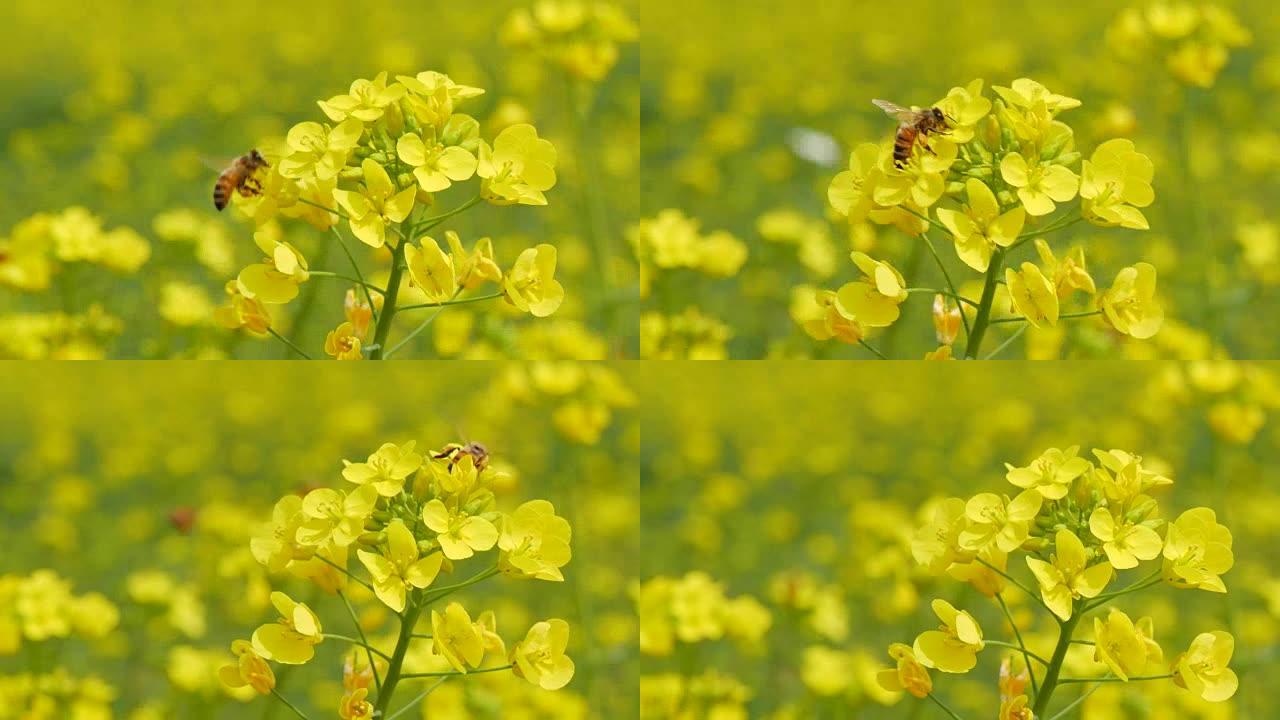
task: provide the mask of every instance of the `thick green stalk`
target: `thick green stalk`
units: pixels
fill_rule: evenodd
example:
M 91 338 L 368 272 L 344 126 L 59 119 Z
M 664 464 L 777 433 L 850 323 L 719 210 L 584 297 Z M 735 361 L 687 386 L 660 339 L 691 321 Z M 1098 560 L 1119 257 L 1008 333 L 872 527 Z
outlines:
M 376 326 L 373 344 L 377 347 L 370 355 L 370 360 L 379 360 L 383 359 L 386 342 L 396 311 L 396 304 L 403 273 L 404 251 L 406 240 L 402 240 L 392 252 L 392 265 L 384 298 L 384 303 Z
M 425 607 L 427 603 L 415 603 L 410 605 L 401 619 L 400 631 L 395 648 L 392 654 L 375 707 L 375 717 L 384 717 L 394 691 L 401 678 L 401 670 L 404 658 L 412 638 L 413 630 L 419 616 Z
M 1083 612 L 1075 612 L 1070 619 L 1060 624 L 1060 633 L 1058 642 L 1047 669 L 1040 691 L 1036 696 L 1033 712 L 1036 717 L 1043 717 L 1048 707 L 1053 693 L 1057 685 L 1066 654 L 1071 644 L 1072 635 L 1076 626 L 1083 617 Z
M 966 345 L 965 356 L 970 359 L 976 359 L 985 333 L 990 323 L 996 289 L 1003 265 L 1004 249 L 997 249 L 992 256 L 986 277 L 983 291 L 973 326 Z

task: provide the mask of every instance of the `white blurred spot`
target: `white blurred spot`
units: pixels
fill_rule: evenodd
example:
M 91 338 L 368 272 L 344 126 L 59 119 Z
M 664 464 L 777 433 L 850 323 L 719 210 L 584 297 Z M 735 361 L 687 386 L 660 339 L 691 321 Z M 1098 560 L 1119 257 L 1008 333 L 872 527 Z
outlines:
M 787 132 L 786 141 L 793 153 L 800 158 L 823 167 L 834 168 L 841 164 L 843 154 L 839 144 L 832 136 L 824 132 L 804 127 L 794 127 Z

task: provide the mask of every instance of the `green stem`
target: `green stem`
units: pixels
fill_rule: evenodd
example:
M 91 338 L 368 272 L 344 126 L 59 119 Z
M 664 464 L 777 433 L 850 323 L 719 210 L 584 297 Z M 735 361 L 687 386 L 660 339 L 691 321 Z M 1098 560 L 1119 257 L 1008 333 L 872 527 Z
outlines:
M 364 292 L 366 299 L 375 318 L 378 316 L 378 310 L 369 289 L 369 285 L 365 283 L 362 271 L 353 254 L 335 225 L 330 228 L 344 253 L 346 255 L 359 282 L 359 286 Z
M 955 720 L 963 720 L 960 716 L 940 700 L 932 693 L 930 693 L 926 696 L 945 711 L 949 716 Z
M 1060 720 L 1064 718 L 1075 708 L 1083 703 L 1103 685 L 1101 680 L 1098 685 L 1096 685 L 1086 693 L 1054 715 L 1048 720 Z
M 387 350 L 384 357 L 389 358 L 406 345 L 422 332 L 427 329 L 444 310 L 446 306 L 453 304 L 455 300 L 464 288 L 461 283 L 452 296 L 434 313 L 433 313 L 398 342 L 393 346 Z
M 478 195 L 460 206 L 436 216 L 424 218 L 420 221 L 420 227 L 415 227 L 413 235 L 415 239 L 440 224 L 447 219 L 461 213 L 483 201 L 482 196 Z
M 1012 630 L 1019 647 L 1022 651 L 1034 694 L 1039 694 L 1039 688 L 1035 673 L 1030 661 L 1031 654 L 1027 649 L 1019 628 L 1016 623 L 1008 607 L 1001 594 L 997 593 L 995 596 Z
M 421 612 L 427 607 L 428 603 L 411 603 L 405 613 L 401 618 L 400 630 L 396 645 L 388 665 L 387 674 L 375 705 L 375 717 L 384 717 L 395 689 L 401 678 L 401 670 L 405 656 L 411 641 L 414 627 Z
M 513 665 L 509 664 L 504 666 L 472 670 L 465 672 L 450 671 L 436 672 L 410 673 L 400 675 L 401 679 L 428 678 L 443 678 L 467 675 L 479 674 L 497 672 L 511 669 Z
M 362 286 L 366 291 L 371 290 L 382 295 L 386 294 L 385 290 L 371 284 L 367 284 L 362 280 L 354 278 L 334 272 L 324 271 L 311 271 L 307 274 L 311 277 L 333 278 L 346 281 L 358 286 Z
M 993 351 L 984 358 L 988 360 L 994 359 L 1005 349 L 1019 338 L 1026 330 L 1030 325 L 1025 323 L 1013 333 Z
M 425 604 L 431 604 L 448 595 L 476 584 L 499 573 L 498 567 L 496 565 L 460 583 L 453 585 L 434 588 L 435 592 L 430 593 Z
M 960 297 L 956 286 L 952 280 L 943 262 L 927 233 L 922 233 L 921 237 L 924 241 L 939 268 L 948 287 L 953 297 Z M 973 331 L 970 325 L 967 315 L 962 310 L 961 314 L 962 322 L 966 332 L 966 338 L 971 337 Z
M 274 688 L 270 690 L 276 698 L 277 698 L 291 710 L 300 718 L 304 720 L 309 720 L 307 716 Z
M 376 326 L 373 342 L 379 348 L 370 354 L 370 360 L 382 360 L 384 355 L 383 349 L 386 345 L 386 340 L 396 313 L 396 304 L 398 297 L 404 269 L 404 249 L 406 244 L 403 240 L 392 250 L 392 263 L 382 310 Z
M 316 553 L 314 557 L 338 570 L 352 580 L 363 586 L 372 593 L 374 589 L 372 585 L 350 573 L 347 569 Z
M 412 700 L 394 713 L 387 717 L 387 720 L 394 720 L 410 710 L 425 698 L 438 687 L 448 680 L 448 678 L 443 678 L 433 684 L 422 692 Z
M 267 332 L 290 348 L 294 352 L 301 356 L 305 359 L 309 360 L 313 359 L 312 357 L 286 337 L 277 332 L 274 328 L 268 327 Z
M 969 334 L 966 346 L 965 357 L 971 359 L 976 359 L 984 336 L 990 322 L 990 317 L 993 307 L 997 283 L 1003 264 L 1005 250 L 997 249 L 993 253 L 987 273 L 982 294 L 972 330 Z
M 297 201 L 304 204 L 326 211 L 339 217 L 345 219 L 350 219 L 347 215 L 340 211 L 314 202 L 304 198 L 298 198 Z
M 1145 589 L 1161 582 L 1161 570 L 1157 569 L 1143 579 L 1115 592 L 1098 595 L 1089 602 L 1085 603 L 1081 612 L 1086 613 L 1104 605 L 1118 597 Z
M 1101 683 L 1110 682 L 1132 682 L 1161 680 L 1173 678 L 1174 674 L 1164 674 L 1166 675 L 1148 676 L 1142 676 L 1130 677 L 1126 680 L 1119 678 L 1104 677 L 1102 678 L 1063 678 L 1059 680 L 1059 684 L 1067 684 L 1097 682 Z
M 1083 216 L 1077 214 L 1075 217 L 1064 222 L 1056 222 L 1046 227 L 1019 235 L 1017 241 L 1010 245 L 1006 250 L 1010 252 L 1033 238 L 1044 235 L 1064 229 L 1080 222 L 1084 220 Z
M 1031 652 L 1022 645 L 993 640 L 984 640 L 984 645 L 1002 647 L 1022 652 L 1028 661 L 1028 668 L 1030 668 L 1029 660 L 1033 659 L 1039 662 L 1043 665 L 1047 666 L 1050 662 L 1039 656 Z
M 338 589 L 337 594 L 343 602 L 347 610 L 355 628 L 363 644 L 367 651 L 371 671 L 374 679 L 376 691 L 380 691 L 381 685 L 380 677 L 373 657 L 375 650 L 367 643 L 367 638 L 350 601 L 342 591 Z M 385 658 L 385 654 L 378 652 L 379 655 Z
M 1084 615 L 1077 612 L 1070 619 L 1060 622 L 1060 632 L 1058 642 L 1045 675 L 1044 682 L 1039 693 L 1035 696 L 1035 703 L 1033 707 L 1033 714 L 1037 717 L 1043 716 L 1048 707 L 1053 693 L 1059 682 L 1059 677 L 1066 654 L 1071 644 L 1071 637 L 1076 626 Z
M 1089 317 L 1102 314 L 1102 310 L 1095 310 L 1086 312 L 1068 313 L 1059 315 L 1059 320 Z M 1010 318 L 1003 318 L 991 320 L 989 324 L 999 324 L 1023 322 L 1027 322 L 1027 317 L 1012 317 Z
M 1035 592 L 1018 580 L 1010 575 L 984 560 L 980 558 L 974 558 L 978 563 L 997 573 L 1016 586 L 1048 611 L 1052 612 L 1045 603 L 1038 593 Z
M 425 303 L 402 306 L 398 308 L 397 312 L 401 312 L 416 309 L 445 307 L 449 306 L 466 304 L 504 297 L 504 293 L 499 292 L 485 295 L 434 303 Z
M 385 659 L 389 659 L 389 656 L 373 647 L 366 642 L 348 636 L 331 633 L 323 633 L 322 637 L 326 639 L 332 639 L 351 643 L 364 648 L 371 654 L 376 654 Z
M 888 358 L 878 350 L 863 339 L 859 338 L 858 342 L 863 347 L 875 355 L 880 359 L 887 360 Z

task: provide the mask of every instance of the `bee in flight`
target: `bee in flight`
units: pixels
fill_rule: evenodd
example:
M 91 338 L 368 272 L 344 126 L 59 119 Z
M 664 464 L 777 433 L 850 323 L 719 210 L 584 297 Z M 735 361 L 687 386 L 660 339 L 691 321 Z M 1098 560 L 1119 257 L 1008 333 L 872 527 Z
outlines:
M 900 122 L 896 135 L 893 155 L 895 167 L 900 169 L 907 163 L 917 139 L 921 139 L 924 146 L 928 150 L 927 135 L 931 133 L 944 134 L 949 128 L 946 115 L 937 107 L 922 109 L 908 109 L 891 102 L 874 98 L 873 104 Z
M 447 445 L 439 452 L 432 455 L 433 459 L 448 459 L 451 468 L 466 455 L 472 456 L 474 464 L 477 470 L 483 470 L 488 466 L 489 452 L 485 445 L 474 441 L 463 444 L 459 443 L 451 443 Z
M 233 191 L 247 197 L 260 194 L 262 190 L 262 183 L 256 176 L 258 169 L 269 167 L 269 162 L 255 149 L 251 149 L 248 153 L 238 158 L 222 171 L 215 184 L 213 196 L 216 209 L 220 211 L 224 209 L 230 200 Z

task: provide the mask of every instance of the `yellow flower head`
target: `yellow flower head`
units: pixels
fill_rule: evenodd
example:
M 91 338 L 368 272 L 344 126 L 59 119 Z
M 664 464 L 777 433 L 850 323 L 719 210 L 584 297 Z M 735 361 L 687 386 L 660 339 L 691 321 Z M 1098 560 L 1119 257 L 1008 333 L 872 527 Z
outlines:
M 228 687 L 234 689 L 249 686 L 256 692 L 264 695 L 270 693 L 275 686 L 275 676 L 270 666 L 263 657 L 256 652 L 251 643 L 244 640 L 234 640 L 231 646 L 231 652 L 238 657 L 235 664 L 222 666 L 218 672 L 220 681 Z
M 917 659 L 911 647 L 901 643 L 892 643 L 889 648 L 889 655 L 896 663 L 896 668 L 881 670 L 877 675 L 877 682 L 884 689 L 893 692 L 906 691 L 915 697 L 923 699 L 932 691 L 932 681 L 927 669 Z
M 477 173 L 483 179 L 482 192 L 486 200 L 495 205 L 547 205 L 544 192 L 555 186 L 557 180 L 555 170 L 557 155 L 555 148 L 549 141 L 538 137 L 536 129 L 529 124 L 516 124 L 505 129 L 495 138 L 492 148 L 486 143 L 481 142 Z
M 384 167 L 371 158 L 365 158 L 361 165 L 364 181 L 361 191 L 333 190 L 334 199 L 347 212 L 351 231 L 361 241 L 374 248 L 381 248 L 386 242 L 386 224 L 403 222 L 410 214 L 414 206 L 417 188 L 412 186 L 398 191 Z
M 369 691 L 367 687 L 360 687 L 343 695 L 339 704 L 339 719 L 344 720 L 372 720 L 375 708 L 367 699 Z
M 409 91 L 409 104 L 420 123 L 438 128 L 443 127 L 452 119 L 455 107 L 459 102 L 483 95 L 485 91 L 480 88 L 457 84 L 449 76 L 433 71 L 419 72 L 416 77 L 404 76 L 397 76 L 397 80 Z
M 1006 479 L 1015 486 L 1026 489 L 1036 489 L 1045 499 L 1056 500 L 1065 497 L 1075 479 L 1087 472 L 1092 466 L 1088 460 L 1078 456 L 1079 446 L 1072 446 L 1064 450 L 1053 448 L 1046 450 L 1035 460 L 1025 467 L 1018 468 L 1006 463 Z
M 1090 159 L 1083 162 L 1080 195 L 1083 199 L 1084 216 L 1096 225 L 1107 227 L 1117 226 L 1136 229 L 1149 229 L 1149 224 L 1139 208 L 1148 207 L 1155 199 L 1151 183 L 1154 172 L 1153 164 L 1147 156 L 1137 152 L 1131 139 L 1111 139 L 1097 147 Z
M 1031 325 L 1038 328 L 1045 324 L 1052 326 L 1057 324 L 1059 313 L 1059 302 L 1057 292 L 1049 280 L 1035 264 L 1028 262 L 1023 262 L 1020 271 L 1005 267 L 1005 278 L 1012 308 L 1026 318 Z
M 513 266 L 503 279 L 503 292 L 506 300 L 521 311 L 528 312 L 535 317 L 547 317 L 558 309 L 564 298 L 564 288 L 554 277 L 557 258 L 556 246 L 547 244 L 540 244 L 532 248 L 528 248 L 521 252 Z
M 334 330 L 328 332 L 325 339 L 324 348 L 326 354 L 338 360 L 362 360 L 361 340 L 351 322 L 343 322 Z
M 478 551 L 482 552 L 491 549 L 498 541 L 499 533 L 490 521 L 477 515 L 470 515 L 460 510 L 451 511 L 440 499 L 433 499 L 423 507 L 422 518 L 427 527 L 438 534 L 437 539 L 445 556 L 451 560 L 459 560 L 468 558 Z
M 243 295 L 267 304 L 285 304 L 297 296 L 301 284 L 309 279 L 308 266 L 305 257 L 291 244 L 277 240 L 278 231 L 265 228 L 254 233 L 255 243 L 267 257 L 264 262 L 248 266 L 237 276 L 237 289 Z
M 966 515 L 970 523 L 959 535 L 960 546 L 968 550 L 979 551 L 993 544 L 1002 552 L 1011 552 L 1027 540 L 1030 528 L 1041 508 L 1044 498 L 1041 493 L 1034 490 L 1025 490 L 1013 499 L 991 493 L 980 493 L 966 503 Z
M 873 143 L 860 144 L 849 156 L 849 169 L 835 176 L 828 187 L 828 200 L 832 208 L 852 224 L 864 221 L 874 205 L 873 192 L 877 183 L 884 176 L 880 166 L 881 147 Z
M 373 122 L 383 117 L 388 106 L 405 96 L 406 88 L 397 82 L 387 86 L 387 72 L 378 73 L 373 80 L 357 79 L 351 83 L 348 94 L 334 96 L 325 101 L 318 101 L 319 108 L 334 122 L 342 122 L 351 117 L 364 122 Z
M 976 665 L 976 656 L 985 646 L 980 626 L 968 612 L 958 610 L 944 599 L 934 599 L 931 606 L 934 612 L 944 625 L 938 630 L 926 631 L 917 637 L 914 644 L 914 654 L 924 666 L 950 673 L 966 673 Z
M 1209 702 L 1222 702 L 1233 696 L 1238 688 L 1238 677 L 1228 666 L 1234 650 L 1234 639 L 1231 634 L 1220 631 L 1199 634 L 1193 641 L 1189 649 L 1174 660 L 1171 670 L 1175 684 L 1189 690 Z
M 302 514 L 306 518 L 297 531 L 297 540 L 300 544 L 316 547 L 332 542 L 339 547 L 348 547 L 364 530 L 364 524 L 374 510 L 378 496 L 374 486 L 364 485 L 349 494 L 327 488 L 318 488 L 308 493 L 302 502 Z
M 569 633 L 569 624 L 563 620 L 554 618 L 536 623 L 530 628 L 525 638 L 512 648 L 510 657 L 514 666 L 513 673 L 546 690 L 557 690 L 568 684 L 574 673 L 574 662 L 565 654 Z
M 221 326 L 228 329 L 236 329 L 243 328 L 257 335 L 264 335 L 272 325 L 271 316 L 265 304 L 255 297 L 249 297 L 240 291 L 237 280 L 230 280 L 224 285 L 224 290 L 228 296 L 228 304 L 217 308 L 214 312 L 214 320 Z
M 1129 676 L 1141 674 L 1149 659 L 1159 660 L 1163 654 L 1154 639 L 1152 618 L 1144 618 L 1136 624 L 1123 612 L 1112 608 L 1106 620 L 1094 617 L 1095 643 L 1095 660 L 1106 664 L 1115 675 L 1128 682 Z
M 1089 526 L 1093 535 L 1104 543 L 1103 548 L 1112 566 L 1117 569 L 1130 569 L 1138 566 L 1140 560 L 1150 560 L 1160 556 L 1163 544 L 1157 532 L 1147 525 L 1131 522 L 1123 515 L 1116 517 L 1108 508 L 1097 507 L 1090 516 Z
M 983 79 L 975 79 L 965 87 L 952 87 L 947 96 L 933 105 L 943 111 L 949 125 L 948 139 L 961 144 L 969 142 L 974 137 L 976 124 L 989 114 L 992 108 L 992 102 L 983 95 Z
M 1060 529 L 1055 537 L 1054 552 L 1050 563 L 1030 556 L 1026 558 L 1027 564 L 1039 583 L 1043 600 L 1052 612 L 1064 621 L 1070 619 L 1073 613 L 1073 601 L 1077 598 L 1093 598 L 1100 594 L 1113 577 L 1114 570 L 1109 563 L 1103 562 L 1088 567 L 1088 556 L 1084 545 L 1074 533 L 1066 529 Z
M 571 557 L 570 541 L 571 529 L 567 520 L 556 515 L 554 506 L 546 500 L 534 500 L 522 504 L 512 514 L 503 514 L 501 534 L 498 539 L 498 547 L 503 551 L 500 561 L 500 567 L 507 575 L 561 582 L 563 578 L 560 568 L 567 564 Z
M 407 134 L 400 137 L 397 143 L 397 155 L 404 162 L 414 168 L 413 173 L 423 191 L 430 192 L 438 192 L 448 189 L 454 182 L 468 180 L 475 174 L 478 162 L 475 156 L 462 147 L 454 146 L 447 146 L 441 142 L 435 142 L 428 146 L 419 135 Z
M 299 665 L 308 662 L 314 655 L 314 647 L 322 641 L 323 635 L 319 617 L 305 604 L 296 602 L 281 592 L 273 592 L 269 598 L 282 617 L 276 622 L 262 625 L 252 634 L 252 649 L 261 657 L 285 664 Z
M 416 540 L 403 521 L 395 519 L 386 527 L 386 548 L 382 555 L 357 549 L 357 557 L 370 573 L 376 596 L 393 611 L 402 612 L 406 606 L 407 594 L 414 588 L 428 588 L 438 574 L 444 559 L 440 553 L 433 553 L 424 558 L 420 558 Z
M 456 671 L 466 673 L 469 667 L 474 668 L 479 666 L 485 653 L 485 640 L 462 605 L 456 602 L 450 602 L 443 613 L 432 610 L 433 654 L 445 658 Z
M 963 553 L 960 548 L 960 535 L 967 525 L 966 504 L 961 498 L 948 498 L 937 505 L 931 521 L 916 532 L 911 545 L 913 557 L 919 563 L 928 567 L 931 572 L 936 574 L 947 570 Z
M 900 272 L 887 262 L 876 261 L 866 254 L 854 251 L 850 257 L 866 276 L 865 280 L 846 284 L 836 291 L 836 304 L 861 325 L 869 327 L 888 327 L 900 316 L 899 306 L 908 298 L 906 282 Z
M 472 289 L 486 282 L 501 282 L 503 274 L 496 262 L 492 239 L 485 237 L 478 240 L 469 254 L 465 249 L 457 233 L 453 231 L 446 231 L 445 238 L 450 249 L 449 254 L 453 261 L 456 275 L 464 288 Z
M 865 334 L 863 329 L 854 318 L 853 312 L 840 305 L 837 294 L 832 291 L 815 289 L 808 286 L 794 288 L 790 313 L 808 335 L 816 340 L 825 341 L 834 338 L 849 344 L 856 344 Z
M 411 440 L 400 446 L 390 443 L 385 443 L 363 463 L 353 463 L 344 459 L 343 477 L 348 481 L 360 485 L 372 484 L 381 496 L 391 497 L 401 492 L 406 478 L 422 465 L 423 459 L 421 455 L 413 452 L 416 442 Z
M 363 133 L 363 124 L 358 118 L 345 119 L 333 128 L 314 122 L 303 122 L 291 128 L 286 137 L 288 155 L 284 156 L 278 163 L 279 175 L 294 179 L 315 178 L 323 180 L 335 179 L 344 166 Z
M 1079 246 L 1073 247 L 1061 261 L 1056 258 L 1047 242 L 1038 237 L 1034 242 L 1046 275 L 1054 287 L 1059 300 L 1064 300 L 1077 290 L 1083 291 L 1091 295 L 1096 294 L 1096 285 L 1086 268 L 1084 250 Z
M 1079 178 L 1070 170 L 1062 165 L 1043 163 L 1037 159 L 1035 167 L 1030 167 L 1022 154 L 1011 153 L 1003 157 L 1000 166 L 1001 175 L 1006 182 L 1017 189 L 1017 194 L 1028 214 L 1039 217 L 1052 213 L 1056 207 L 1056 202 L 1066 202 L 1075 197 L 1079 187 Z
M 421 247 L 410 244 L 405 246 L 405 260 L 410 278 L 414 286 L 421 290 L 429 302 L 442 303 L 451 300 L 458 291 L 458 286 L 453 257 L 441 250 L 438 244 L 433 238 L 425 236 L 420 239 Z
M 999 204 L 994 194 L 986 184 L 975 178 L 970 178 L 965 184 L 968 202 L 964 212 L 939 207 L 936 211 L 939 221 L 949 229 L 954 239 L 957 254 L 966 265 L 980 272 L 986 272 L 995 247 L 1008 247 L 1016 241 L 1023 228 L 1026 212 L 1023 207 L 1016 207 L 1001 214 Z
M 1122 269 L 1117 275 L 1111 288 L 1101 293 L 1097 300 L 1099 308 L 1103 310 L 1104 316 L 1117 331 L 1138 339 L 1146 339 L 1155 335 L 1163 324 L 1164 313 L 1156 298 L 1156 269 L 1148 263 L 1140 262 L 1133 266 Z
M 1216 521 L 1216 513 L 1210 508 L 1201 507 L 1186 511 L 1175 521 L 1169 524 L 1163 550 L 1163 577 L 1175 587 L 1202 589 L 1222 593 L 1228 592 L 1220 576 L 1230 570 L 1234 563 L 1231 532 Z

